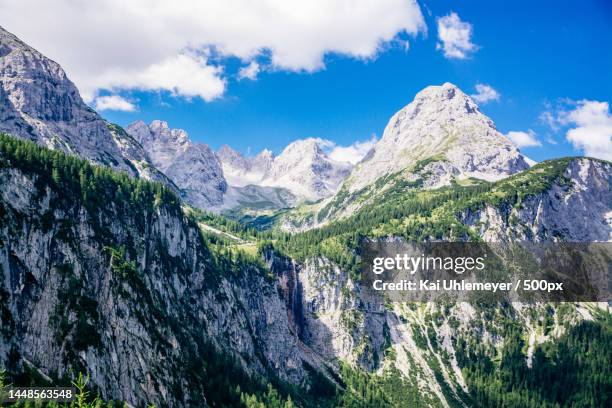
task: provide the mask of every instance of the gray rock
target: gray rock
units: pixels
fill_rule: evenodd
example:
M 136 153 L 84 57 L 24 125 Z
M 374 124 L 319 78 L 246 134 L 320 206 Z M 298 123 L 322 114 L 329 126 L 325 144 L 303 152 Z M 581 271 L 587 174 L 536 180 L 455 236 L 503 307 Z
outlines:
M 209 209 L 219 206 L 223 203 L 223 196 L 227 189 L 227 186 L 220 163 L 213 151 L 205 144 L 192 143 L 189 139 L 187 133 L 181 129 L 169 129 L 167 122 L 155 120 L 148 125 L 141 121 L 136 122 L 128 126 L 127 130 L 146 150 L 154 165 L 167 175 L 179 188 L 182 196 L 188 203 L 198 208 Z
M 151 165 L 142 146 L 118 126 L 110 124 L 84 103 L 77 89 L 60 66 L 0 27 L 0 131 L 19 137 L 31 140 L 49 148 L 80 156 L 93 162 L 126 172 L 130 175 L 171 184 L 168 179 Z
M 271 371 L 285 381 L 304 386 L 307 376 L 303 368 L 299 341 L 292 331 L 283 299 L 279 297 L 276 281 L 268 277 L 266 271 L 247 265 L 242 269 L 216 270 L 210 251 L 204 244 L 197 225 L 187 220 L 179 210 L 161 205 L 149 214 L 128 204 L 109 200 L 92 213 L 81 202 L 40 184 L 35 176 L 4 166 L 0 171 L 0 205 L 2 221 L 0 225 L 0 288 L 2 292 L 3 319 L 0 328 L 0 359 L 5 365 L 9 354 L 17 357 L 17 366 L 26 365 L 49 377 L 87 373 L 104 398 L 122 400 L 137 407 L 147 402 L 162 406 L 186 406 L 203 392 L 198 386 L 188 382 L 192 362 L 202 358 L 202 343 L 206 342 L 234 357 L 247 373 L 267 376 Z M 127 248 L 123 255 L 117 255 L 122 247 Z

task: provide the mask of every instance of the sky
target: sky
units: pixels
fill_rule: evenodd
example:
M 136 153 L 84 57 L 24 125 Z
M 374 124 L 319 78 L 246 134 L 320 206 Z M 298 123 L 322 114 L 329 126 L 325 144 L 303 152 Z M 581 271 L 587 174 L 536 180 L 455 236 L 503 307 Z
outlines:
M 172 128 L 185 128 L 192 140 L 208 144 L 215 150 L 225 143 L 250 156 L 267 147 L 278 154 L 290 141 L 310 137 L 325 139 L 335 157 L 357 161 L 380 136 L 391 115 L 413 100 L 415 93 L 428 86 L 451 82 L 475 98 L 482 111 L 494 121 L 499 131 L 513 140 L 527 156 L 535 160 L 572 155 L 587 155 L 612 160 L 612 2 L 604 0 L 564 1 L 490 1 L 330 0 L 178 0 L 171 2 L 160 0 L 101 0 L 96 2 L 77 0 L 1 0 L 0 24 L 63 66 L 88 103 L 109 120 L 124 126 L 136 120 L 166 120 Z

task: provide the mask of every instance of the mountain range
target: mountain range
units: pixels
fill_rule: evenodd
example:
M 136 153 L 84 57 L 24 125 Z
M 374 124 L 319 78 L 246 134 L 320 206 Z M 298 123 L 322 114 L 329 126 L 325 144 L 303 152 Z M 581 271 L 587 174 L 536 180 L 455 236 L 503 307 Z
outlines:
M 244 157 L 226 145 L 216 152 L 162 121 L 133 123 L 125 130 L 104 120 L 84 103 L 60 66 L 0 28 L 0 286 L 0 365 L 10 383 L 24 385 L 68 385 L 80 372 L 89 376 L 89 389 L 106 401 L 121 401 L 133 406 L 352 407 L 609 406 L 612 374 L 612 320 L 608 303 L 544 303 L 392 302 L 370 298 L 360 285 L 360 258 L 364 240 L 377 243 L 448 241 L 507 242 L 612 242 L 612 163 L 584 157 L 564 158 L 533 164 L 513 145 L 460 89 L 449 83 L 424 89 L 404 108 L 391 117 L 382 137 L 356 166 L 332 160 L 319 139 L 298 140 L 288 146 L 277 156 L 266 150 L 254 157 Z
M 392 117 L 381 138 L 370 152 L 355 168 L 349 163 L 337 162 L 328 156 L 321 141 L 313 138 L 295 141 L 289 145 L 277 156 L 266 150 L 254 157 L 244 157 L 226 145 L 215 153 L 205 144 L 191 142 L 186 132 L 180 129 L 170 129 L 166 122 L 157 120 L 148 125 L 140 120 L 123 129 L 107 122 L 83 102 L 76 88 L 61 67 L 4 30 L 0 30 L 2 41 L 2 105 L 0 130 L 35 141 L 50 148 L 58 149 L 128 173 L 135 176 L 176 185 L 187 202 L 199 208 L 218 212 L 244 208 L 253 210 L 287 208 L 306 202 L 313 202 L 334 196 L 341 187 L 351 193 L 364 188 L 382 177 L 405 170 L 426 158 L 438 158 L 425 169 L 436 175 L 426 182 L 431 186 L 441 186 L 453 179 L 472 177 L 488 180 L 495 180 L 526 168 L 528 164 L 512 143 L 497 131 L 492 121 L 482 114 L 472 99 L 452 84 L 428 87 L 416 96 L 415 100 Z
M 239 207 L 245 208 L 270 209 L 285 208 L 306 200 L 315 201 L 334 193 L 351 168 L 351 164 L 337 162 L 329 158 L 321 146 L 321 142 L 315 139 L 300 140 L 292 143 L 277 157 L 267 150 L 251 158 L 246 158 L 226 145 L 214 153 L 206 144 L 192 143 L 183 129 L 169 129 L 167 122 L 155 120 L 148 125 L 141 121 L 129 125 L 125 131 L 141 144 L 156 167 L 162 171 L 179 186 L 186 201 L 199 208 L 215 211 L 230 210 Z

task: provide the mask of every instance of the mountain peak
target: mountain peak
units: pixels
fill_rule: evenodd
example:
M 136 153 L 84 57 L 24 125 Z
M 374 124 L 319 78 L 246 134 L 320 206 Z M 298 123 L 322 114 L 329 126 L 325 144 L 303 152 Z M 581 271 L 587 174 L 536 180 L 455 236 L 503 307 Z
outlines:
M 219 153 L 224 152 L 222 153 L 240 154 L 228 145 L 227 144 L 223 144 L 219 149 L 218 151 Z
M 135 138 L 145 149 L 155 165 L 163 171 L 167 169 L 174 157 L 190 148 L 192 144 L 188 136 L 187 132 L 181 129 L 171 129 L 166 121 L 154 120 L 148 125 L 142 121 L 134 122 L 127 127 L 127 132 Z
M 172 150 L 183 149 L 191 145 L 187 132 L 182 129 L 170 129 L 167 122 L 159 120 L 154 120 L 148 125 L 140 120 L 130 124 L 127 128 L 128 132 L 147 149 L 152 145 L 159 144 L 164 144 L 168 148 Z
M 168 124 L 166 121 L 160 120 L 152 120 L 149 126 L 152 130 L 157 131 L 161 131 L 170 129 L 169 128 Z
M 244 161 L 244 157 L 238 152 L 226 144 L 224 144 L 218 149 L 217 154 L 220 158 L 222 157 L 225 159 L 234 160 L 239 159 L 243 159 Z
M 191 142 L 186 131 L 182 129 L 170 129 L 168 123 L 165 121 L 157 120 L 153 120 L 149 126 L 154 136 L 160 137 L 172 142 L 179 144 L 190 144 Z
M 325 154 L 321 146 L 321 141 L 318 139 L 312 138 L 303 139 L 297 140 L 287 145 L 278 158 L 285 157 L 297 158 L 296 155 L 299 155 L 303 159 L 313 159 L 317 157 Z
M 148 125 L 141 121 L 134 122 L 126 128 L 128 133 L 141 143 L 154 165 L 170 177 L 181 190 L 182 197 L 191 204 L 203 208 L 208 208 L 220 204 L 227 186 L 219 160 L 207 144 L 192 143 L 189 138 L 187 132 L 181 129 L 171 129 L 166 121 L 154 120 Z
M 150 166 L 146 165 L 146 155 L 143 149 L 130 138 L 124 137 L 123 130 L 116 126 L 112 126 L 84 103 L 77 88 L 70 80 L 61 66 L 25 43 L 0 26 L 0 131 L 19 137 L 35 141 L 46 147 L 63 151 L 115 169 L 125 171 L 131 175 L 167 182 L 164 177 Z
M 274 156 L 273 152 L 272 151 L 268 149 L 263 149 L 255 158 L 256 161 L 258 158 L 264 160 L 268 159 L 272 159 Z
M 314 138 L 308 138 L 296 141 L 287 146 L 279 156 L 274 159 L 274 163 L 269 175 L 278 185 L 295 192 L 300 196 L 310 200 L 316 200 L 326 197 L 335 193 L 341 183 L 353 167 L 348 163 L 337 162 L 329 158 L 323 149 L 324 140 Z
M 416 100 L 420 97 L 435 95 L 440 95 L 446 97 L 447 99 L 451 99 L 457 96 L 465 95 L 459 87 L 449 82 L 446 82 L 441 85 L 431 85 L 425 88 L 418 93 L 415 97 Z
M 323 149 L 323 140 L 315 138 L 308 138 L 295 141 L 289 144 L 277 157 L 270 150 L 266 149 L 253 158 L 245 158 L 228 147 L 222 147 L 217 153 L 223 167 L 224 175 L 228 181 L 229 185 L 236 187 L 244 187 L 252 185 L 281 188 L 286 189 L 301 199 L 314 200 L 329 196 L 335 192 L 350 170 L 351 164 L 333 161 L 326 155 Z
M 232 168 L 238 169 L 241 171 L 247 171 L 251 170 L 252 165 L 251 161 L 246 158 L 241 154 L 226 144 L 225 144 L 215 153 L 221 163 L 229 165 Z
M 429 86 L 418 93 L 412 102 L 392 116 L 381 138 L 377 143 L 372 154 L 355 168 L 347 183 L 352 191 L 362 188 L 382 176 L 402 170 L 409 169 L 420 161 L 436 158 L 437 162 L 444 161 L 446 170 L 440 170 L 441 176 L 435 185 L 448 183 L 454 177 L 474 177 L 489 180 L 495 180 L 525 169 L 529 167 L 524 158 L 513 144 L 497 131 L 493 122 L 480 111 L 476 103 L 455 85 L 448 82 L 438 86 Z
M 458 87 L 450 82 L 447 82 L 442 85 L 438 85 L 430 86 L 417 93 L 412 103 L 406 106 L 404 109 L 414 108 L 411 113 L 417 114 L 425 110 L 429 106 L 436 111 L 441 113 L 443 118 L 444 114 L 453 115 L 476 114 L 480 113 L 479 107 L 470 96 L 465 93 Z

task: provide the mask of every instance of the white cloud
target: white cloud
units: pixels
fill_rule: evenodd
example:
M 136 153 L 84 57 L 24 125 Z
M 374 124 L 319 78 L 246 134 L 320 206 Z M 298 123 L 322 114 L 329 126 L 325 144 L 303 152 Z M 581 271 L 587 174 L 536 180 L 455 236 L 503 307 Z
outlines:
M 520 131 L 511 131 L 506 134 L 506 137 L 512 141 L 516 146 L 520 148 L 527 147 L 533 147 L 542 146 L 541 142 L 537 139 L 534 131 L 530 129 L 526 132 Z
M 612 116 L 609 109 L 609 104 L 605 102 L 586 100 L 578 101 L 574 109 L 569 111 L 561 112 L 558 119 L 560 123 L 572 126 L 566 133 L 567 140 L 571 142 L 576 149 L 584 150 L 584 155 L 608 160 L 612 160 Z
M 448 15 L 437 19 L 438 37 L 439 41 L 436 46 L 437 49 L 442 50 L 446 58 L 455 59 L 464 59 L 468 57 L 470 53 L 475 52 L 478 47 L 470 41 L 473 33 L 473 26 L 469 23 L 461 20 L 455 12 L 452 12 Z
M 498 91 L 491 87 L 490 85 L 477 83 L 475 87 L 477 92 L 476 94 L 472 94 L 471 96 L 475 101 L 479 103 L 484 104 L 491 101 L 497 101 L 500 99 L 500 95 Z
M 238 78 L 239 80 L 246 79 L 255 80 L 260 71 L 260 66 L 256 61 L 252 61 L 250 64 L 241 68 L 240 69 L 238 73 Z
M 136 107 L 133 103 L 118 95 L 107 95 L 97 97 L 93 102 L 95 109 L 101 111 L 108 110 L 121 111 L 132 112 L 136 110 Z
M 166 90 L 176 95 L 190 98 L 198 96 L 207 101 L 212 100 L 222 95 L 225 89 L 226 83 L 221 76 L 222 68 L 208 65 L 205 57 L 188 52 L 174 56 L 138 70 L 127 70 L 115 69 L 98 77 L 97 82 L 102 89 L 114 89 Z M 85 100 L 90 94 L 84 94 Z
M 0 5 L 3 26 L 63 66 L 84 95 L 90 99 L 103 89 L 119 90 L 126 89 L 167 90 L 181 96 L 198 96 L 209 100 L 223 93 L 225 71 L 206 57 L 205 50 L 213 50 L 219 57 L 236 57 L 247 64 L 257 56 L 269 58 L 272 68 L 297 71 L 312 71 L 324 68 L 324 56 L 329 53 L 338 53 L 361 59 L 372 58 L 399 39 L 427 31 L 419 5 L 413 0 L 258 0 L 175 0 L 107 0 L 91 1 L 57 0 L 49 3 L 36 0 L 3 0 Z
M 551 135 L 547 135 L 546 140 L 547 143 L 553 145 L 557 145 L 558 143 Z
M 539 116 L 539 118 L 540 122 L 546 124 L 552 130 L 556 133 L 559 129 L 559 126 L 558 119 L 554 113 L 553 114 L 552 109 L 549 104 L 546 110 L 542 112 Z
M 354 164 L 358 163 L 374 146 L 378 139 L 373 135 L 369 140 L 361 141 L 357 141 L 350 145 L 346 146 L 339 146 L 332 143 L 328 155 L 332 159 L 338 161 L 347 162 Z

